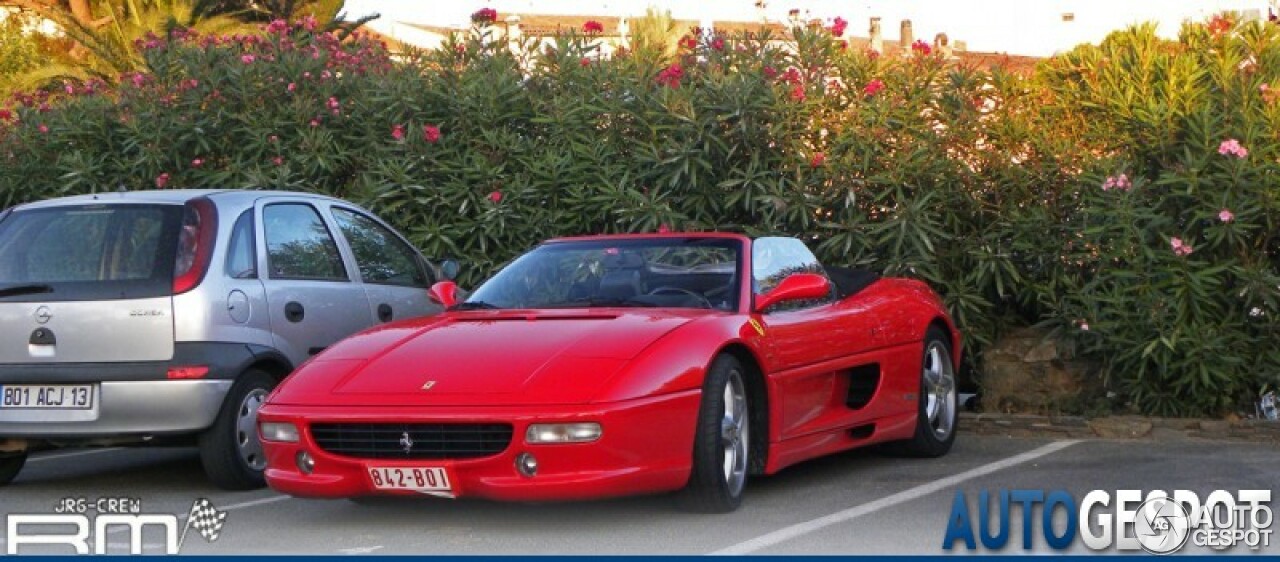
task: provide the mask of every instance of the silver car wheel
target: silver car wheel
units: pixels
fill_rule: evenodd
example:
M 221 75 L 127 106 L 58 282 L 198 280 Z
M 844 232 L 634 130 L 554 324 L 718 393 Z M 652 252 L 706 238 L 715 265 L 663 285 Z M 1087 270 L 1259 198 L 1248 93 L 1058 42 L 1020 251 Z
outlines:
M 934 340 L 927 348 L 924 356 L 923 375 L 924 387 L 922 391 L 926 393 L 926 412 L 928 421 L 935 436 L 939 441 L 946 441 L 954 428 L 957 398 L 954 371 L 945 344 Z
M 730 372 L 724 390 L 724 415 L 722 421 L 721 439 L 723 451 L 723 469 L 725 480 L 731 495 L 737 496 L 744 487 L 749 456 L 749 429 L 748 408 L 744 383 L 740 373 L 735 370 Z
M 236 436 L 237 449 L 240 457 L 250 469 L 257 471 L 265 470 L 266 461 L 262 445 L 257 435 L 257 422 L 258 412 L 265 401 L 268 394 L 267 390 L 258 388 L 253 390 L 246 395 L 237 411 Z

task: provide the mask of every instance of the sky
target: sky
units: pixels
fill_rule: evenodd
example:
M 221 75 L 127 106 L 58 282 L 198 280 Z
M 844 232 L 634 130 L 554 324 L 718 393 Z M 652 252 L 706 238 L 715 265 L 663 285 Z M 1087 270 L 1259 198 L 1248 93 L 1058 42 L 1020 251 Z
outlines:
M 790 9 L 798 9 L 814 18 L 842 17 L 850 21 L 851 34 L 866 37 L 869 17 L 880 16 L 885 39 L 897 40 L 901 19 L 912 19 L 915 37 L 930 39 L 944 31 L 952 41 L 964 41 L 970 50 L 1045 56 L 1068 49 L 1080 42 L 1098 42 L 1110 31 L 1141 21 L 1157 21 L 1161 35 L 1174 37 L 1183 19 L 1203 19 L 1221 10 L 1248 11 L 1265 18 L 1269 6 L 1280 0 L 795 0 L 787 1 L 769 0 L 763 12 L 755 7 L 755 0 L 474 0 L 446 2 L 435 0 L 347 0 L 346 7 L 349 17 L 379 12 L 385 20 L 446 26 L 467 24 L 471 12 L 489 6 L 503 15 L 528 13 L 578 15 L 642 15 L 648 6 L 669 10 L 677 19 L 754 21 L 764 16 L 782 23 Z

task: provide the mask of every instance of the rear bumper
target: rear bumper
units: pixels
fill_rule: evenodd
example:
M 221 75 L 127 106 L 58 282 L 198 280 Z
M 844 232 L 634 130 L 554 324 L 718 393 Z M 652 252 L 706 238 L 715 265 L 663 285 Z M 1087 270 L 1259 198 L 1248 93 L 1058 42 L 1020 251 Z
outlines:
M 378 491 L 369 476 L 369 467 L 445 468 L 452 486 L 451 495 L 517 501 L 563 500 L 610 497 L 670 491 L 683 487 L 688 481 L 700 391 L 694 391 L 601 405 L 525 407 L 348 408 L 266 405 L 259 413 L 259 421 L 292 422 L 301 429 L 300 443 L 263 442 L 269 463 L 265 474 L 270 487 L 290 495 L 313 497 L 348 497 L 379 494 L 417 495 L 411 491 Z M 363 459 L 332 454 L 320 449 L 311 435 L 310 422 L 433 423 L 462 422 L 505 422 L 513 425 L 513 439 L 502 453 L 482 458 L 454 460 Z M 603 434 L 599 441 L 578 444 L 530 445 L 525 442 L 525 432 L 531 423 L 560 423 L 593 421 L 602 424 Z M 516 457 L 522 453 L 534 454 L 538 462 L 537 474 L 529 478 L 516 471 Z M 316 460 L 313 474 L 300 472 L 295 458 L 303 450 Z
M 225 396 L 233 384 L 233 380 L 162 380 L 158 381 L 125 381 L 103 382 L 95 386 L 93 408 L 85 410 L 0 410 L 0 437 L 65 439 L 190 433 L 202 430 L 212 425 Z

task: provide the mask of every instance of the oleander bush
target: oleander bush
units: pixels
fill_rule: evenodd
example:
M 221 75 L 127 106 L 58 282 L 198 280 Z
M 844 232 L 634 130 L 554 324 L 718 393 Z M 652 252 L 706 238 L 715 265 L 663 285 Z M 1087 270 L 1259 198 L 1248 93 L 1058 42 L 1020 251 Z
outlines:
M 847 47 L 839 29 L 798 29 L 782 43 L 766 36 L 687 36 L 675 50 L 652 48 L 602 57 L 591 29 L 560 36 L 552 47 L 495 40 L 489 15 L 480 12 L 474 33 L 434 51 L 391 57 L 382 44 L 358 34 L 345 42 L 305 24 L 274 22 L 256 36 L 204 37 L 179 29 L 138 46 L 149 71 L 123 76 L 119 86 L 72 82 L 0 105 L 0 205 L 86 191 L 207 186 L 311 190 L 356 200 L 392 221 L 429 255 L 459 257 L 466 265 L 463 283 L 473 283 L 541 239 L 557 235 L 668 229 L 720 229 L 801 236 L 830 264 L 865 266 L 927 280 L 940 290 L 975 352 L 1011 327 L 1043 322 L 1102 365 L 1105 384 L 1139 411 L 1179 415 L 1217 414 L 1241 409 L 1261 390 L 1276 383 L 1280 361 L 1280 272 L 1275 235 L 1280 203 L 1277 84 L 1280 52 L 1276 26 L 1220 20 L 1188 25 L 1178 41 L 1159 40 L 1150 27 L 1135 27 L 1042 63 L 1032 76 L 948 62 L 919 43 L 904 57 L 883 57 Z

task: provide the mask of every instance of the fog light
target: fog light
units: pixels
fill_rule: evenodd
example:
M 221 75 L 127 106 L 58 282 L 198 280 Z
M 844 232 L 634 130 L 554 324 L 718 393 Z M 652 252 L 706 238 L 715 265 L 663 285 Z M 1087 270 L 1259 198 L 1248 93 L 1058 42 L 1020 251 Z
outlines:
M 297 466 L 301 472 L 308 475 L 313 473 L 315 466 L 314 459 L 305 451 L 299 451 L 295 458 Z
M 538 465 L 535 457 L 529 453 L 522 453 L 517 456 L 515 464 L 518 472 L 525 477 L 532 477 L 536 475 Z
M 264 422 L 260 424 L 261 437 L 264 441 L 285 442 L 299 442 L 299 434 L 296 424 L 288 423 Z
M 567 424 L 536 424 L 530 425 L 526 433 L 526 442 L 532 444 L 563 443 L 574 443 L 591 442 L 600 438 L 602 434 L 602 429 L 599 423 L 569 423 Z

